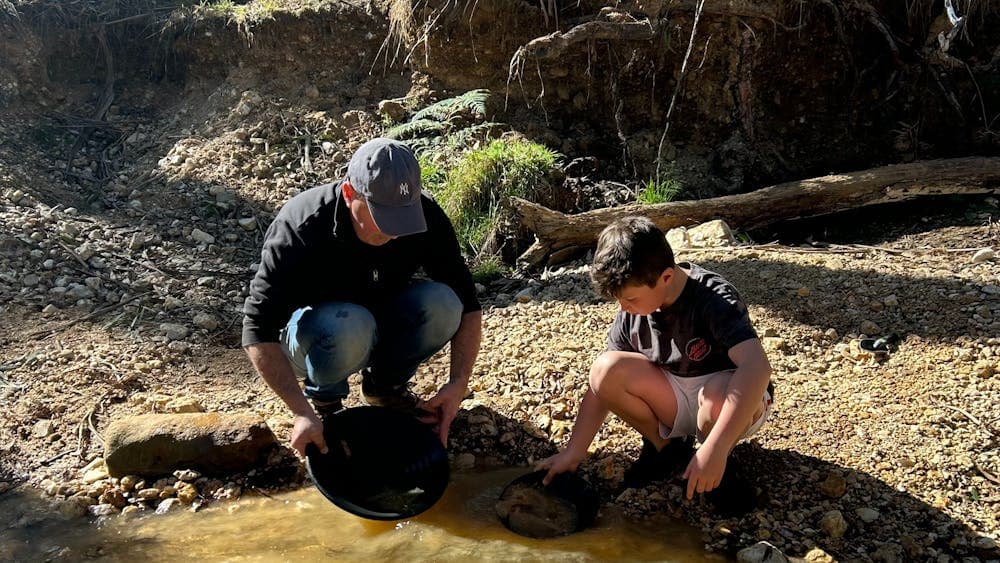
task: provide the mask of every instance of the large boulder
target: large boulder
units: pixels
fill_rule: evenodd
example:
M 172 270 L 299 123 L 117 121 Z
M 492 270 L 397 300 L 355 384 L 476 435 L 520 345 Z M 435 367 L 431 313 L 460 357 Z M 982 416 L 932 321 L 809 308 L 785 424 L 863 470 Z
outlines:
M 274 434 L 259 416 L 246 414 L 200 413 L 186 414 L 150 414 L 124 418 L 112 422 L 105 435 L 105 458 L 109 474 L 116 477 L 132 474 L 152 476 L 170 473 L 177 469 L 195 468 L 207 473 L 223 473 L 240 472 L 259 465 L 266 457 L 267 451 L 277 444 Z

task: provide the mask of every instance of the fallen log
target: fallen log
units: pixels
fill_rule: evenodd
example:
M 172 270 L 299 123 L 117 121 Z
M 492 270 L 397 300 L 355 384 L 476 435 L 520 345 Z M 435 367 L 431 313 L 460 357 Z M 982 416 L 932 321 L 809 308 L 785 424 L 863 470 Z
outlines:
M 567 215 L 519 198 L 514 198 L 513 205 L 522 218 L 522 224 L 535 233 L 536 241 L 518 260 L 522 267 L 534 268 L 545 264 L 551 255 L 568 256 L 571 249 L 592 246 L 601 230 L 616 219 L 629 215 L 642 215 L 650 218 L 662 229 L 694 225 L 715 219 L 722 219 L 735 229 L 746 230 L 785 220 L 817 216 L 860 207 L 908 200 L 923 196 L 993 194 L 1000 192 L 1000 157 L 967 157 L 916 162 L 784 183 L 747 193 L 702 200 L 682 201 L 650 205 L 634 204 Z

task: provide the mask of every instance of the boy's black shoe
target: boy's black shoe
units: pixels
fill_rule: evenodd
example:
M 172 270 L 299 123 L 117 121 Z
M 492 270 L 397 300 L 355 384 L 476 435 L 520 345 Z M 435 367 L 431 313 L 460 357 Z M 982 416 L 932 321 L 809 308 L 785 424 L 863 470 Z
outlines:
M 651 482 L 669 477 L 686 467 L 694 453 L 694 438 L 689 436 L 673 438 L 658 452 L 652 442 L 643 437 L 643 446 L 639 457 L 625 473 L 624 478 L 624 485 L 629 488 L 637 488 L 646 486 Z
M 727 469 L 724 474 L 719 486 L 705 494 L 706 498 L 712 505 L 715 513 L 727 517 L 741 516 L 757 508 L 757 497 L 755 488 L 751 482 L 740 476 L 732 469 Z

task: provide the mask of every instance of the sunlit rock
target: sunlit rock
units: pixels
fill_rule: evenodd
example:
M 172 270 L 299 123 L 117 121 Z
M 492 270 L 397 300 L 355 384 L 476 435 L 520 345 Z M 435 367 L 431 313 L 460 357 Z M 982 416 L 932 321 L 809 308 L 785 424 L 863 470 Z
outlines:
M 246 470 L 255 466 L 266 458 L 266 451 L 277 443 L 271 431 L 257 415 L 209 413 L 204 414 L 149 414 L 115 420 L 110 424 L 105 436 L 105 457 L 109 472 L 113 476 L 132 474 L 147 475 L 160 475 L 170 473 L 179 468 L 195 468 L 211 472 L 232 472 Z

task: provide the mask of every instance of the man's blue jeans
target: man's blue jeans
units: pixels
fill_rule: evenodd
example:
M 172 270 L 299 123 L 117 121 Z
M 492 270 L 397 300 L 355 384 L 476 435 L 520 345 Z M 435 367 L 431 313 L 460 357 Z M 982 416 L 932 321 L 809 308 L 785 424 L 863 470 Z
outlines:
M 368 394 L 383 395 L 398 389 L 412 378 L 420 364 L 442 348 L 457 332 L 462 317 L 463 305 L 453 290 L 442 283 L 422 281 L 411 285 L 398 294 L 389 296 L 378 305 L 370 308 L 347 302 L 329 302 L 299 309 L 294 312 L 281 335 L 282 344 L 296 374 L 305 379 L 305 393 L 309 398 L 324 402 L 346 397 L 349 391 L 348 376 L 361 370 Z

